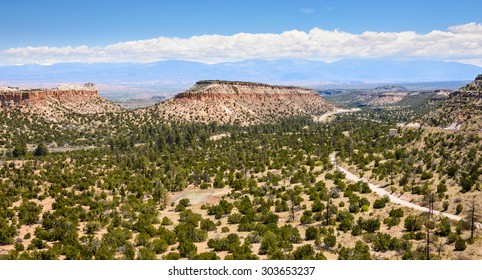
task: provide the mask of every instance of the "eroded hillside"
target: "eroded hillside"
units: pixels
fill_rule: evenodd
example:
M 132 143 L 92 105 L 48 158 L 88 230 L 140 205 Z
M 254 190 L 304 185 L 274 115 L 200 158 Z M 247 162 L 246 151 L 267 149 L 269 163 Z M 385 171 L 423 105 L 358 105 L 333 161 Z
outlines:
M 283 86 L 274 86 L 265 84 L 242 82 L 214 81 L 200 81 L 187 91 L 179 94 L 174 98 L 147 109 L 141 110 L 140 114 L 147 112 L 154 114 L 163 120 L 169 121 L 196 122 L 208 123 L 213 122 L 221 124 L 235 124 L 246 125 L 273 122 L 280 118 L 292 116 L 298 116 L 318 114 L 333 110 L 335 106 L 321 98 L 316 91 L 299 87 Z
M 31 114 L 45 119 L 50 122 L 60 122 L 73 115 L 90 115 L 95 114 L 97 115 L 112 112 L 117 112 L 122 111 L 120 107 L 101 97 L 95 85 L 89 83 L 82 86 L 74 85 L 60 85 L 56 88 L 50 89 L 24 89 L 8 87 L 4 86 L 0 87 L 0 106 L 6 108 L 6 110 L 19 110 L 27 114 Z
M 441 104 L 439 108 L 428 114 L 422 119 L 423 123 L 433 126 L 442 127 L 448 129 L 478 132 L 482 132 L 482 75 L 478 75 L 474 81 L 456 91 L 450 93 L 449 97 Z

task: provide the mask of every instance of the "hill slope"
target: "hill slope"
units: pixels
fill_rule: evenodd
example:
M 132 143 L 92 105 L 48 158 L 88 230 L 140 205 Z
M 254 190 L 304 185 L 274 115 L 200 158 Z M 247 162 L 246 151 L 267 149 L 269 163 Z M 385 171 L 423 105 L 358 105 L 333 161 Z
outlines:
M 423 117 L 422 122 L 433 126 L 440 126 L 449 129 L 482 132 L 482 74 L 477 76 L 474 81 L 454 92 L 450 93 L 449 97 L 443 102 L 439 108 Z
M 299 87 L 285 86 L 276 86 L 257 83 L 242 82 L 210 81 L 199 81 L 187 91 L 179 94 L 174 98 L 139 112 L 149 112 L 159 116 L 165 120 L 170 120 L 207 123 L 214 122 L 223 124 L 228 123 L 246 125 L 271 122 L 281 117 L 318 114 L 335 109 L 335 106 L 321 98 L 316 91 Z
M 111 112 L 117 112 L 122 109 L 118 106 L 99 96 L 96 86 L 93 84 L 85 84 L 84 86 L 60 85 L 56 88 L 52 89 L 24 89 L 8 87 L 4 86 L 0 87 L 0 107 L 4 107 L 8 110 L 17 109 L 25 113 L 32 113 L 52 122 L 57 122 L 62 120 L 69 115 L 74 115 L 78 114 L 82 115 L 93 114 L 97 114 Z

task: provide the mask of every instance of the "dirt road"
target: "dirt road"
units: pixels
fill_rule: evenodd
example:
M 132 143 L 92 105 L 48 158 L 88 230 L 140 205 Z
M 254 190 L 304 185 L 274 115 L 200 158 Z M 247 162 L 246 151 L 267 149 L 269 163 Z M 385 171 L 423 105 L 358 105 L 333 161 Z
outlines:
M 372 183 L 368 182 L 368 180 L 364 178 L 359 177 L 342 167 L 336 164 L 336 152 L 330 153 L 330 160 L 336 167 L 336 169 L 342 172 L 346 175 L 346 179 L 351 180 L 356 182 L 360 180 L 367 183 L 372 191 L 383 197 L 383 196 L 387 196 L 390 198 L 390 202 L 424 212 L 428 212 L 429 210 L 428 208 L 418 205 L 402 199 L 401 198 L 391 194 L 381 187 Z M 464 218 L 463 217 L 456 215 L 438 211 L 434 210 L 433 213 L 436 215 L 441 215 L 450 219 L 458 221 Z M 476 223 L 476 228 L 481 229 L 482 227 L 482 223 Z

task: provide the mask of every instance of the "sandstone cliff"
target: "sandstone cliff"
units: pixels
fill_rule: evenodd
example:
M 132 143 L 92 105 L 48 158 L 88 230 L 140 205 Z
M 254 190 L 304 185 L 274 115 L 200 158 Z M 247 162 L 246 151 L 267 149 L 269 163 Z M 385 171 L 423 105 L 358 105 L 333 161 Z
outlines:
M 246 125 L 271 122 L 283 117 L 320 114 L 336 108 L 331 104 L 324 100 L 316 91 L 304 88 L 288 86 L 278 86 L 256 83 L 209 80 L 211 81 L 199 81 L 187 91 L 179 94 L 174 98 L 145 110 L 152 111 L 165 120 L 170 120 L 207 123 L 212 122 L 223 124 L 228 123 Z
M 284 95 L 288 94 L 292 95 L 307 94 L 316 94 L 316 92 L 312 90 L 299 87 L 287 86 L 280 86 L 257 83 L 230 81 L 205 80 L 207 81 L 199 81 L 187 91 L 177 95 L 176 98 L 190 98 L 202 100 L 217 98 L 223 99 L 228 98 L 245 97 L 243 98 L 267 95 Z
M 69 114 L 88 114 L 103 113 L 122 110 L 118 106 L 111 103 L 100 96 L 94 84 L 89 83 L 82 86 L 74 85 L 60 85 L 56 88 L 50 89 L 24 89 L 2 86 L 0 88 L 0 107 L 7 107 L 7 109 L 19 109 L 24 112 L 37 114 L 51 121 L 57 121 Z

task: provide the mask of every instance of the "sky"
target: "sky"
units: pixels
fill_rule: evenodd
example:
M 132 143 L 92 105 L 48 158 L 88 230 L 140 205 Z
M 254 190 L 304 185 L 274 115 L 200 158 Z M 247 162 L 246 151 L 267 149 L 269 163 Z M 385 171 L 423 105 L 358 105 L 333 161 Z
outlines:
M 314 0 L 240 0 L 166 1 L 144 0 L 131 1 L 85 0 L 18 0 L 0 2 L 0 65 L 12 65 L 36 63 L 47 64 L 62 62 L 151 62 L 161 60 L 176 59 L 212 63 L 250 59 L 299 59 L 320 60 L 329 62 L 349 58 L 426 59 L 433 60 L 456 61 L 482 66 L 482 0 L 441 1 L 425 0 L 384 1 Z

